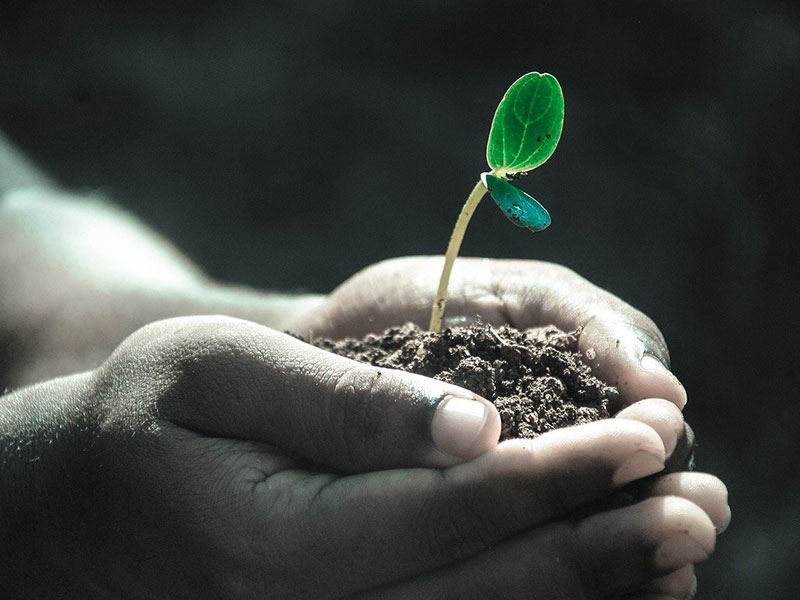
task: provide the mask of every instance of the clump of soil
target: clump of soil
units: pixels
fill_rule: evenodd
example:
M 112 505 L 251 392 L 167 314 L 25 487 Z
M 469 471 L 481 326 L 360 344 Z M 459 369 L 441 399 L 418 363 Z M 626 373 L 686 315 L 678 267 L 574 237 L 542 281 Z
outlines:
M 501 440 L 513 438 L 532 438 L 554 429 L 608 418 L 622 407 L 618 391 L 593 376 L 576 351 L 577 333 L 566 333 L 554 327 L 536 328 L 522 331 L 506 326 L 496 328 L 482 323 L 445 329 L 441 334 L 434 334 L 409 323 L 359 339 L 348 338 L 343 340 L 317 339 L 311 341 L 315 346 L 374 366 L 399 369 L 419 374 L 464 387 L 483 396 L 495 404 L 502 418 Z

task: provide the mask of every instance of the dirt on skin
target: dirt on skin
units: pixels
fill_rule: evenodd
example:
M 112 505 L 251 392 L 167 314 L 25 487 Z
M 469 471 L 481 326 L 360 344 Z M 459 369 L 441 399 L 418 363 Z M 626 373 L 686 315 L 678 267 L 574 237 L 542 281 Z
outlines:
M 593 376 L 576 351 L 577 333 L 566 333 L 554 327 L 529 329 L 522 331 L 506 326 L 496 328 L 482 323 L 445 329 L 441 334 L 434 334 L 409 323 L 377 335 L 371 334 L 361 339 L 348 338 L 343 340 L 315 339 L 311 341 L 313 345 L 337 354 L 379 367 L 401 369 L 464 387 L 494 402 L 502 418 L 501 440 L 516 438 L 532 438 L 554 429 L 608 418 L 621 408 L 619 392 Z

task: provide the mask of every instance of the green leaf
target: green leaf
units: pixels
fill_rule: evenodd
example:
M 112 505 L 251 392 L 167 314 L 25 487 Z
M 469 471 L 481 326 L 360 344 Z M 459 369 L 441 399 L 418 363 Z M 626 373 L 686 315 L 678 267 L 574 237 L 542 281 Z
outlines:
M 489 193 L 503 213 L 513 224 L 523 227 L 535 232 L 545 229 L 551 224 L 551 218 L 547 210 L 536 200 L 504 179 L 496 177 L 489 173 L 482 173 L 481 178 Z
M 543 163 L 553 154 L 562 132 L 564 116 L 564 102 L 562 90 L 556 78 L 546 73 L 533 72 L 522 76 L 510 87 L 499 104 L 494 117 L 487 146 L 487 162 L 499 177 L 530 171 Z

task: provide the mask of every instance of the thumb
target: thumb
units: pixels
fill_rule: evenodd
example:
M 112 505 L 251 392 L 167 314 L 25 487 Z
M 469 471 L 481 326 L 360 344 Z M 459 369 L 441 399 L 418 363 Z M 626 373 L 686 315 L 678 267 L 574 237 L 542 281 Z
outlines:
M 168 345 L 165 356 L 181 356 L 178 383 L 173 383 L 161 409 L 164 416 L 176 424 L 212 435 L 261 441 L 298 454 L 317 463 L 345 471 L 363 471 L 399 467 L 446 467 L 477 457 L 496 445 L 501 429 L 499 413 L 490 402 L 462 388 L 419 375 L 365 365 L 310 346 L 290 336 L 247 321 L 222 317 L 194 317 L 160 322 L 163 331 L 156 337 Z
M 579 351 L 597 376 L 618 388 L 625 403 L 629 405 L 645 398 L 655 397 L 669 400 L 682 410 L 687 401 L 687 394 L 681 383 L 669 370 L 669 357 L 663 337 L 652 321 L 639 312 L 638 319 L 621 319 L 615 316 L 602 313 L 589 319 L 583 326 L 578 340 Z

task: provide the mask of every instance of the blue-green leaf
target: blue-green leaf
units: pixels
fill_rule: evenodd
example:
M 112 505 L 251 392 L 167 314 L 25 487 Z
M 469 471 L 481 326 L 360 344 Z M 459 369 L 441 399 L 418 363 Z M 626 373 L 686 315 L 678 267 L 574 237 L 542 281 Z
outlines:
M 540 231 L 548 227 L 551 223 L 550 216 L 546 209 L 536 200 L 510 183 L 489 173 L 483 173 L 481 177 L 484 184 L 492 197 L 503 213 L 511 222 L 520 227 L 524 227 L 532 231 Z

